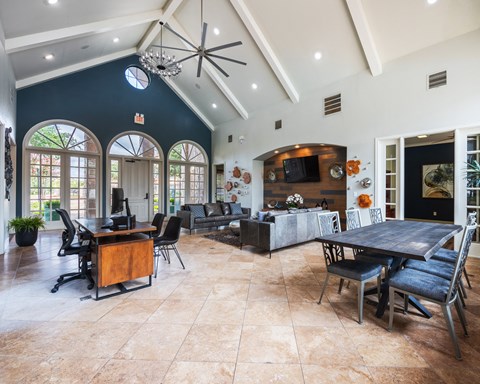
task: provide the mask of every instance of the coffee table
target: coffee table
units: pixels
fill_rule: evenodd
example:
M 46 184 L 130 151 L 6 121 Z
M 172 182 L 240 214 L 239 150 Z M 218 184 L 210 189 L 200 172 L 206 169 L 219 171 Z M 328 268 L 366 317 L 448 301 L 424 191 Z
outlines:
M 240 220 L 234 220 L 229 223 L 229 228 L 234 235 L 239 236 L 240 234 Z

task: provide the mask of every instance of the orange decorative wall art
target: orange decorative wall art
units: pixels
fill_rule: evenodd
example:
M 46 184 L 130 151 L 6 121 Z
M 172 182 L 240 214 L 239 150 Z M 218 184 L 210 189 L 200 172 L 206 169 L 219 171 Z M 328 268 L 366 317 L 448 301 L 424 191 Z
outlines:
M 346 164 L 346 169 L 348 177 L 349 176 L 351 176 L 360 172 L 360 167 L 361 161 L 359 160 L 348 160 Z
M 358 204 L 360 208 L 368 208 L 372 205 L 372 201 L 369 195 L 367 194 L 362 194 L 358 196 Z

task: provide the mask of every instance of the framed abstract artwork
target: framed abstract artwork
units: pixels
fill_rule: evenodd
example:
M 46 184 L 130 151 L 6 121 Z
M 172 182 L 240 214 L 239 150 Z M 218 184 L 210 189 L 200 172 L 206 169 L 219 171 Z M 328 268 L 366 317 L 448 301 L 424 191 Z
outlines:
M 425 198 L 448 199 L 453 199 L 454 195 L 454 168 L 453 163 L 447 163 L 443 164 L 430 164 L 422 166 L 422 197 Z

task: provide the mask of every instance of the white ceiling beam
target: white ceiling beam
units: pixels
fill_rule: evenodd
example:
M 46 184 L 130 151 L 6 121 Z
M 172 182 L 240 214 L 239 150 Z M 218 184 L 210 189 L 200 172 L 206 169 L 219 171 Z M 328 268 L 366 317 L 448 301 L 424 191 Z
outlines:
M 180 89 L 171 79 L 166 78 L 162 77 L 162 79 L 177 95 L 207 126 L 211 131 L 215 130 L 214 124 L 208 120 L 208 119 L 195 105 Z
M 373 76 L 377 76 L 383 73 L 382 64 L 369 25 L 362 5 L 361 0 L 346 0 L 358 36 L 371 72 Z
M 136 48 L 132 48 L 125 50 L 93 59 L 75 64 L 37 75 L 16 81 L 16 89 L 20 89 L 66 75 L 109 62 L 136 54 Z
M 235 9 L 252 37 L 281 84 L 293 103 L 299 103 L 299 95 L 289 77 L 274 52 L 265 36 L 253 17 L 243 0 L 230 0 Z
M 154 21 L 159 20 L 163 14 L 162 10 L 157 10 L 128 16 L 120 17 L 91 23 L 53 30 L 27 35 L 11 38 L 5 40 L 5 49 L 7 54 L 18 52 L 42 46 L 53 43 L 94 34 L 101 33 L 147 23 Z
M 183 1 L 184 0 L 171 0 L 163 11 L 163 14 L 160 19 L 156 21 L 150 30 L 145 34 L 137 48 L 141 52 L 147 50 L 148 47 L 159 34 L 161 29 L 159 22 L 161 21 L 165 23 L 172 17 L 174 13 Z
M 243 119 L 247 120 L 249 115 L 247 111 L 233 93 L 220 76 L 217 70 L 209 63 L 204 59 L 202 65 L 202 69 L 206 72 L 224 95 L 229 101 Z M 186 32 L 173 16 L 170 19 L 169 24 L 173 30 L 181 35 L 189 41 L 194 42 L 194 41 Z M 190 46 L 182 40 L 181 40 L 184 45 L 189 49 L 193 48 Z M 194 60 L 199 60 L 198 55 Z

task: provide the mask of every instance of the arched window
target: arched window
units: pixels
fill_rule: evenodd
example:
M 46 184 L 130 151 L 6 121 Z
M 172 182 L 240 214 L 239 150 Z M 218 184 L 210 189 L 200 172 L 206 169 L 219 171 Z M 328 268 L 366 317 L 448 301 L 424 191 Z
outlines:
M 194 143 L 185 141 L 174 145 L 170 151 L 169 156 L 169 191 L 170 205 L 175 207 L 173 211 L 180 209 L 180 206 L 186 203 L 203 203 L 207 201 L 207 189 L 208 185 L 207 168 L 208 163 L 206 153 L 201 147 Z
M 25 156 L 24 161 L 25 199 L 24 212 L 28 215 L 42 215 L 47 222 L 47 228 L 57 228 L 63 226 L 54 208 L 64 207 L 69 212 L 72 219 L 97 217 L 99 213 L 101 151 L 99 142 L 86 128 L 72 122 L 62 121 L 48 121 L 33 127 L 27 134 L 24 141 Z
M 161 149 L 158 143 L 151 137 L 142 132 L 125 132 L 113 139 L 108 148 L 108 164 L 109 168 L 108 189 L 109 196 L 112 188 L 120 187 L 123 188 L 125 197 L 129 199 L 129 204 L 131 211 L 135 214 L 138 221 L 149 221 L 153 219 L 154 214 L 161 211 L 163 207 L 162 200 L 162 162 L 163 158 Z

